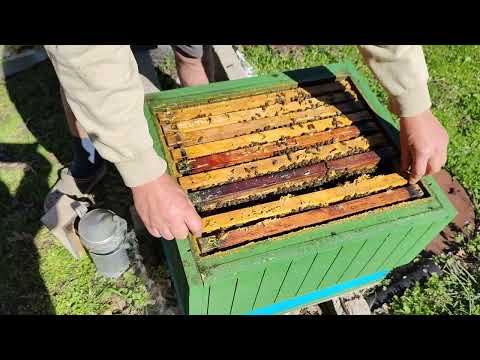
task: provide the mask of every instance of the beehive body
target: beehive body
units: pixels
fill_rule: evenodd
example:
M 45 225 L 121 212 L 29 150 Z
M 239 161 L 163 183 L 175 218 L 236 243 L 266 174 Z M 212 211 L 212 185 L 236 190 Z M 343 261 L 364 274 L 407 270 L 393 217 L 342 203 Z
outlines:
M 361 174 L 376 171 L 385 160 L 393 165 L 398 157 L 398 132 L 390 115 L 370 92 L 365 82 L 350 64 L 335 64 L 329 66 L 181 89 L 150 95 L 147 101 L 146 113 L 156 149 L 168 162 L 170 172 L 188 192 L 201 214 L 206 231 L 201 239 L 188 239 L 181 241 L 162 241 L 181 306 L 187 314 L 212 314 L 279 313 L 347 292 L 380 280 L 393 268 L 410 262 L 454 217 L 455 211 L 444 194 L 432 178 L 426 177 L 419 188 L 408 187 L 404 178 L 391 169 L 362 178 Z M 356 176 L 356 180 L 344 176 Z

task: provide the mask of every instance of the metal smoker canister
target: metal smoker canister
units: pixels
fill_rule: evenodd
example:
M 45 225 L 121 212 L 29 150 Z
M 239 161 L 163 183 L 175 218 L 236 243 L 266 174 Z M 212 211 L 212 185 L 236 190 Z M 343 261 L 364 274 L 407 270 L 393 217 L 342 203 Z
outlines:
M 78 230 L 81 242 L 88 250 L 98 272 L 106 277 L 117 278 L 129 268 L 130 263 L 126 249 L 129 247 L 126 241 L 127 222 L 115 214 L 111 211 L 103 209 L 94 209 L 81 218 L 78 225 Z

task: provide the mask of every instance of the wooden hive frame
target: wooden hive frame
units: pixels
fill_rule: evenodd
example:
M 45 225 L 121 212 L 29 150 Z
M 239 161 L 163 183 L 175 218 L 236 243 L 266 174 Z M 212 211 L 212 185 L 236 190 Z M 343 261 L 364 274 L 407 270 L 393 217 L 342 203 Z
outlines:
M 395 203 L 417 197 L 419 189 L 412 187 L 401 187 L 392 191 L 349 200 L 340 206 L 319 207 L 303 213 L 301 218 L 294 214 L 257 223 L 240 236 L 255 239 L 259 230 L 269 236 L 272 226 L 283 227 L 289 233 L 277 235 L 229 249 L 243 230 L 234 228 L 223 236 L 219 248 L 224 250 L 205 255 L 196 239 L 190 238 L 178 241 L 162 241 L 180 303 L 185 313 L 200 314 L 279 313 L 344 293 L 380 280 L 392 269 L 412 260 L 455 216 L 455 210 L 433 178 L 425 176 L 420 185 L 426 196 L 420 199 L 399 204 Z M 179 160 L 178 151 L 169 151 L 168 143 L 176 145 L 183 141 L 190 146 L 195 146 L 194 142 L 202 143 L 201 130 L 207 129 L 205 121 L 200 119 L 216 116 L 214 121 L 231 123 L 237 121 L 223 117 L 218 103 L 229 100 L 228 104 L 239 103 L 245 95 L 255 99 L 263 94 L 278 91 L 291 95 L 296 90 L 325 81 L 337 80 L 335 84 L 345 82 L 354 86 L 353 96 L 358 93 L 375 118 L 375 124 L 383 130 L 394 148 L 399 149 L 398 128 L 391 116 L 370 91 L 364 78 L 348 62 L 320 67 L 162 92 L 148 96 L 145 109 L 155 149 L 167 161 L 171 175 L 182 178 L 175 164 Z M 184 138 L 174 138 L 175 128 L 182 122 L 175 119 L 178 113 L 184 115 L 192 109 L 197 109 L 190 116 L 195 119 L 198 129 L 189 128 L 187 133 L 194 135 Z M 336 135 L 349 140 L 349 134 L 358 134 L 357 123 L 345 122 Z M 211 166 L 212 162 L 189 161 L 188 166 L 179 170 L 195 175 L 195 166 Z M 238 153 L 238 147 L 229 143 L 221 152 L 230 151 L 233 167 L 239 156 L 252 156 Z M 275 134 L 275 130 L 265 129 L 261 116 L 251 128 L 251 139 L 259 130 Z M 269 157 L 279 149 L 266 149 L 267 153 L 255 152 L 259 162 Z M 362 162 L 368 164 L 376 161 L 375 154 L 362 155 Z M 200 159 L 204 156 L 217 156 L 218 151 L 214 150 L 207 154 L 193 155 L 192 160 Z M 183 183 L 187 188 L 199 190 L 200 195 L 207 196 L 198 185 Z M 405 185 L 400 176 L 387 179 L 398 185 Z M 329 163 L 331 167 L 338 169 L 345 166 L 341 161 Z M 299 222 L 306 228 L 290 230 L 291 224 Z M 319 218 L 326 218 L 328 222 L 316 225 Z M 318 194 L 318 202 L 324 201 L 324 194 Z M 374 203 L 383 206 L 380 210 L 370 205 Z M 330 104 L 326 104 L 325 112 L 332 111 Z M 313 169 L 320 174 L 323 170 L 318 166 Z M 315 121 L 322 127 L 322 118 Z M 216 228 L 214 223 L 210 223 L 211 229 Z

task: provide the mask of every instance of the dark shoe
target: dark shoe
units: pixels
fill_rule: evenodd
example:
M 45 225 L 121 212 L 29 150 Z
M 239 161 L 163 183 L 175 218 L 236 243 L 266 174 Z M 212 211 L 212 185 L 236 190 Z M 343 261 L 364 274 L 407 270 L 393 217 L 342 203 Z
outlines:
M 44 212 L 47 213 L 50 208 L 59 200 L 63 194 L 76 199 L 85 198 L 90 198 L 90 193 L 95 185 L 99 183 L 105 175 L 107 170 L 106 162 L 96 171 L 95 175 L 88 178 L 74 178 L 70 173 L 69 168 L 64 168 L 60 171 L 58 180 L 55 185 L 51 188 L 44 201 Z

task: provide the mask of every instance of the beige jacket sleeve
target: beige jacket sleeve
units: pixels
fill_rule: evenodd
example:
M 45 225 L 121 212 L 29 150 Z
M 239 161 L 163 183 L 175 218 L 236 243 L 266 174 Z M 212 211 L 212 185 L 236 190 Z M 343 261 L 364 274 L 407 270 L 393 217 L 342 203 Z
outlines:
M 422 47 L 418 45 L 386 45 L 382 46 L 372 45 L 360 45 L 359 49 L 366 63 L 372 71 L 389 95 L 390 110 L 398 116 L 406 117 L 418 114 L 427 110 L 432 106 L 427 84 L 428 78 L 428 72 Z
M 46 45 L 45 48 L 52 62 L 68 102 L 77 119 L 88 134 L 99 153 L 107 160 L 114 163 L 127 186 L 132 187 L 144 184 L 165 173 L 166 162 L 158 156 L 153 147 L 153 143 L 148 130 L 148 125 L 143 111 L 144 99 L 144 90 L 136 62 L 129 46 L 84 46 Z

